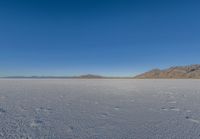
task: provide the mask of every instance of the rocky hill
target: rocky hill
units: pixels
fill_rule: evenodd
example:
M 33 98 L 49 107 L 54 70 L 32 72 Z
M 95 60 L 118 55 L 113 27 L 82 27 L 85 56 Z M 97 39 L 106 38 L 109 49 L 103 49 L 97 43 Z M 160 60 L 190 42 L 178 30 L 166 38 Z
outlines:
M 182 79 L 190 79 L 188 78 L 196 79 L 200 79 L 200 65 L 190 65 L 188 66 L 179 66 L 173 67 L 166 69 L 162 70 L 158 69 L 155 69 L 150 71 L 134 77 L 134 78 L 143 79 L 154 79 L 152 78 L 158 79 L 156 78 L 161 79 L 159 78 L 163 79 L 167 78 Z
M 88 79 L 99 78 L 105 78 L 103 76 L 91 74 L 86 74 L 88 75 L 82 75 L 77 77 L 80 78 L 84 78 Z

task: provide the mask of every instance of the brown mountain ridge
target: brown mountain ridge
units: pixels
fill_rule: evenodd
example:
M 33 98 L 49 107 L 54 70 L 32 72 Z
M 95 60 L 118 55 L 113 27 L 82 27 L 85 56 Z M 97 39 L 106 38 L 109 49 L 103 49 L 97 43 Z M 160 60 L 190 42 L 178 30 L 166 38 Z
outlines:
M 139 79 L 166 79 L 164 78 L 169 79 L 167 78 L 172 79 L 200 79 L 200 64 L 195 64 L 197 65 L 182 66 L 170 67 L 172 68 L 164 69 L 165 70 L 155 69 L 150 71 L 139 75 L 134 77 L 134 78 Z

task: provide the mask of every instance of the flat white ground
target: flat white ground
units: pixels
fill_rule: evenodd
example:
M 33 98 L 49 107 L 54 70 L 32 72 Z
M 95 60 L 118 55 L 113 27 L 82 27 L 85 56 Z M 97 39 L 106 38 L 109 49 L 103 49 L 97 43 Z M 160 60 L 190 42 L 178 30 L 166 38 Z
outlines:
M 200 80 L 157 80 L 109 79 L 101 79 L 97 80 L 93 79 L 88 80 L 82 79 L 0 79 L 0 138 L 11 139 L 44 139 L 120 139 L 200 139 Z

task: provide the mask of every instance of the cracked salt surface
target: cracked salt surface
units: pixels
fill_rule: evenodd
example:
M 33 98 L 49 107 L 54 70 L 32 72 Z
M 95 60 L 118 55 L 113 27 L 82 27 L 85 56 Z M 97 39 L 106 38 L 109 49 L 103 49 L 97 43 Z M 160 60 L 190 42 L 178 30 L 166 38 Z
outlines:
M 195 139 L 199 139 L 200 129 L 200 80 L 150 80 L 102 79 L 98 80 L 62 79 L 1 79 L 0 84 L 0 138 L 11 139 L 38 139 L 42 138 L 61 139 L 65 138 L 74 139 L 124 139 L 161 139 L 177 138 L 186 139 L 190 138 Z

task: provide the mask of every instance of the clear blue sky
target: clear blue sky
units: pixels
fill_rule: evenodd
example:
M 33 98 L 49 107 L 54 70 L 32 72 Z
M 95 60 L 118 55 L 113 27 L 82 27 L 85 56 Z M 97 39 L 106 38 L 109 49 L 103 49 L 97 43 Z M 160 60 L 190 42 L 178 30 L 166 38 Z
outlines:
M 0 0 L 0 76 L 15 75 L 76 75 L 89 73 L 116 76 L 125 76 L 132 75 L 154 68 L 163 68 L 175 65 L 183 65 L 200 63 L 200 2 L 189 0 L 187 1 L 181 0 L 90 0 L 6 0 Z

